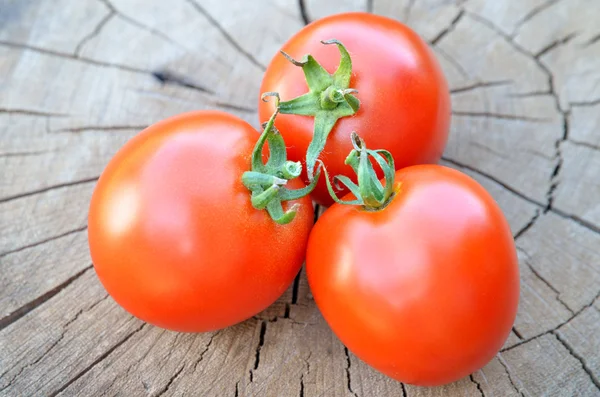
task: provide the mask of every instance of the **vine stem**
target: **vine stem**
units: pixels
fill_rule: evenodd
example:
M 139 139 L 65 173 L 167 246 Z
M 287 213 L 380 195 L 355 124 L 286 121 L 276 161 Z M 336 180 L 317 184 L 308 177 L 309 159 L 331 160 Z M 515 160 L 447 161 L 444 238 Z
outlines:
M 250 190 L 252 206 L 258 210 L 266 210 L 275 222 L 283 225 L 292 222 L 299 208 L 297 203 L 285 211 L 282 202 L 299 199 L 310 194 L 316 185 L 320 174 L 320 166 L 317 170 L 316 176 L 309 185 L 303 188 L 293 190 L 286 187 L 288 181 L 300 176 L 303 167 L 300 162 L 288 161 L 286 147 L 283 138 L 274 125 L 277 116 L 279 112 L 279 96 L 274 93 L 267 93 L 261 98 L 266 101 L 273 95 L 276 99 L 276 110 L 268 121 L 263 127 L 264 129 L 253 150 L 251 158 L 251 169 L 243 174 L 241 180 L 244 186 Z M 267 161 L 263 162 L 263 149 L 267 142 L 269 146 L 269 155 Z
M 335 39 L 320 42 L 325 45 L 336 44 L 340 53 L 340 63 L 335 73 L 329 74 L 310 54 L 306 55 L 299 61 L 282 51 L 282 55 L 296 66 L 301 67 L 304 73 L 309 92 L 279 104 L 281 113 L 309 116 L 314 117 L 314 126 L 313 137 L 309 145 L 306 155 L 307 174 L 310 181 L 313 181 L 315 167 L 318 159 L 325 146 L 328 136 L 335 125 L 340 118 L 354 115 L 360 107 L 360 101 L 353 95 L 359 92 L 349 86 L 352 74 L 352 61 L 348 52 L 342 43 Z
M 365 210 L 376 211 L 385 208 L 393 198 L 395 191 L 395 169 L 394 160 L 390 152 L 381 149 L 375 150 L 368 149 L 364 141 L 360 138 L 356 132 L 352 132 L 351 138 L 353 149 L 346 158 L 345 163 L 351 167 L 357 176 L 357 183 L 353 182 L 350 178 L 342 175 L 334 176 L 333 183 L 336 187 L 344 186 L 355 196 L 355 200 L 342 200 L 338 198 L 330 181 L 328 173 L 320 160 L 318 161 L 325 174 L 328 192 L 336 203 L 347 205 L 361 205 Z M 384 175 L 383 182 L 379 180 L 373 166 L 372 158 L 382 170 Z

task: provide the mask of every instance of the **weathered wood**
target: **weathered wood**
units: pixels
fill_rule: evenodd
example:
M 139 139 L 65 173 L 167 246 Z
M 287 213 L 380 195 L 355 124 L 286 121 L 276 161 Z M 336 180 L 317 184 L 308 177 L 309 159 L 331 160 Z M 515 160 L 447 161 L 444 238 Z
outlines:
M 481 396 L 600 395 L 600 179 L 600 32 L 597 25 L 600 2 L 593 0 L 515 0 L 499 2 L 480 0 L 260 0 L 171 0 L 95 0 L 76 2 L 64 0 L 5 0 L 0 6 L 0 396 L 110 395 L 293 396 Z M 396 382 L 374 371 L 345 348 L 329 328 L 313 302 L 304 270 L 276 304 L 244 323 L 212 334 L 181 334 L 158 329 L 131 317 L 106 294 L 92 270 L 86 239 L 87 210 L 92 189 L 104 166 L 121 145 L 145 126 L 173 114 L 200 108 L 228 110 L 258 126 L 256 111 L 261 75 L 280 45 L 307 22 L 339 11 L 366 10 L 404 21 L 429 42 L 446 73 L 452 94 L 453 114 L 451 137 L 442 163 L 471 175 L 491 193 L 505 213 L 517 242 L 521 272 L 521 301 L 515 325 L 500 354 L 481 370 L 456 383 L 438 388 L 420 388 Z

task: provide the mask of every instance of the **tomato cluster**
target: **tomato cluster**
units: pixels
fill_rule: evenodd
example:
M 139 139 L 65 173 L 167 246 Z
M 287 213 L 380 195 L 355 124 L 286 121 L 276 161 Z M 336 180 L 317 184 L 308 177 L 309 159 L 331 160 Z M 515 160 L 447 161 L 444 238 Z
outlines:
M 261 136 L 243 120 L 223 112 L 199 111 L 175 116 L 151 126 L 129 141 L 111 160 L 99 180 L 91 200 L 88 231 L 90 251 L 98 277 L 114 299 L 133 315 L 160 327 L 187 332 L 203 332 L 227 327 L 253 316 L 274 302 L 289 286 L 304 261 L 312 294 L 323 316 L 341 341 L 361 359 L 396 380 L 419 385 L 438 385 L 454 381 L 484 366 L 500 349 L 514 323 L 519 297 L 519 272 L 514 242 L 505 218 L 491 196 L 474 180 L 455 170 L 436 165 L 445 147 L 450 123 L 450 100 L 446 80 L 431 50 L 413 31 L 395 20 L 363 13 L 348 13 L 325 18 L 307 26 L 285 44 L 269 65 L 262 83 L 259 116 L 265 126 Z M 313 228 L 311 199 L 329 207 Z

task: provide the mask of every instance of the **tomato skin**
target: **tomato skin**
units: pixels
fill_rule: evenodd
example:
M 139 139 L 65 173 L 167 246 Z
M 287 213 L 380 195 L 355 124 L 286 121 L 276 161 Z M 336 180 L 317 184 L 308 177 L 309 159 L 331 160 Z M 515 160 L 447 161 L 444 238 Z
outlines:
M 252 208 L 249 192 L 241 183 L 242 173 L 250 169 L 251 153 L 259 135 L 248 123 L 232 115 L 214 111 L 200 111 L 179 115 L 151 126 L 129 141 L 109 163 L 98 182 L 91 201 L 88 228 L 90 251 L 96 271 L 102 283 L 115 300 L 133 315 L 158 326 L 176 331 L 197 332 L 216 330 L 244 320 L 259 312 L 275 301 L 292 282 L 303 262 L 309 232 L 313 223 L 312 203 L 308 197 L 283 204 L 285 210 L 295 203 L 302 204 L 295 218 L 289 225 L 277 225 L 266 213 Z M 303 187 L 302 181 L 295 179 L 287 185 L 292 188 Z
M 427 45 L 414 31 L 397 21 L 384 17 L 361 12 L 334 15 L 315 21 L 304 28 L 289 40 L 281 49 L 297 59 L 309 53 L 330 73 L 335 72 L 341 57 L 335 46 L 321 44 L 320 40 L 338 39 L 346 46 L 352 58 L 353 72 L 350 87 L 358 90 L 356 97 L 362 102 L 356 115 L 340 119 L 330 134 L 321 158 L 332 176 L 342 174 L 355 179 L 351 169 L 344 164 L 345 158 L 352 149 L 350 134 L 354 130 L 363 138 L 369 147 L 385 149 L 391 152 L 396 162 L 396 170 L 411 165 L 439 162 L 447 141 L 450 119 L 450 97 L 447 82 L 434 55 Z M 302 71 L 279 54 L 272 59 L 263 79 L 260 92 L 277 91 L 284 102 L 307 92 L 308 88 Z M 281 114 L 275 124 L 285 138 L 290 159 L 304 162 L 306 152 L 313 135 L 313 117 Z M 318 203 L 330 206 L 333 202 L 327 191 L 325 181 L 321 180 L 312 195 Z M 261 122 L 266 122 L 275 109 L 273 101 L 266 103 L 259 99 L 259 117 Z
M 307 254 L 307 276 L 315 301 L 332 329 L 346 346 L 367 363 L 392 378 L 411 384 L 431 386 L 453 382 L 481 368 L 495 356 L 510 333 L 516 314 L 519 295 L 519 277 L 518 262 L 513 238 L 502 212 L 489 194 L 475 181 L 458 171 L 435 165 L 420 165 L 406 168 L 396 172 L 396 195 L 387 207 L 377 212 L 368 212 L 355 207 L 335 204 L 318 220 L 310 235 Z

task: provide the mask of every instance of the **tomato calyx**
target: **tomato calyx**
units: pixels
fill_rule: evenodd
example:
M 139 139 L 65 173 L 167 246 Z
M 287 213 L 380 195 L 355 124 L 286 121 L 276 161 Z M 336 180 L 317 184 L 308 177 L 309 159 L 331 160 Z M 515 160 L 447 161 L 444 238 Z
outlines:
M 359 137 L 356 132 L 352 132 L 351 137 L 353 149 L 346 158 L 345 163 L 353 169 L 357 176 L 358 183 L 354 183 L 351 179 L 343 175 L 338 175 L 333 178 L 333 182 L 339 190 L 343 184 L 356 198 L 353 200 L 348 200 L 344 201 L 338 198 L 334 191 L 326 170 L 322 167 L 325 173 L 328 192 L 336 203 L 351 205 L 358 205 L 362 206 L 364 210 L 373 211 L 377 211 L 386 207 L 393 198 L 395 191 L 394 187 L 395 171 L 394 160 L 390 152 L 382 149 L 374 150 L 368 149 L 363 139 Z M 373 167 L 372 158 L 377 163 L 384 173 L 384 184 L 380 181 Z
M 280 113 L 285 114 L 311 116 L 315 117 L 313 137 L 306 154 L 307 177 L 312 181 L 317 159 L 324 148 L 329 134 L 339 118 L 350 116 L 356 113 L 360 106 L 360 102 L 354 95 L 357 91 L 349 87 L 352 71 L 352 63 L 350 55 L 342 43 L 335 39 L 320 42 L 325 45 L 336 44 L 341 54 L 339 66 L 333 74 L 328 73 L 310 54 L 306 55 L 299 62 L 283 51 L 281 52 L 289 61 L 303 70 L 309 90 L 309 92 L 290 100 L 280 103 Z
M 309 185 L 301 189 L 290 190 L 284 187 L 288 181 L 300 176 L 302 169 L 301 162 L 287 161 L 287 153 L 285 143 L 281 135 L 274 125 L 275 118 L 279 112 L 279 105 L 267 123 L 263 124 L 264 129 L 253 150 L 251 160 L 251 170 L 244 172 L 241 179 L 244 186 L 251 191 L 251 203 L 256 210 L 266 210 L 274 221 L 279 224 L 289 224 L 294 218 L 298 209 L 298 203 L 294 205 L 285 212 L 282 203 L 286 201 L 299 199 L 311 193 L 314 189 L 320 175 L 320 167 L 317 171 L 316 176 Z M 269 156 L 267 162 L 263 163 L 262 155 L 264 146 L 268 141 L 269 147 Z M 263 96 L 264 101 L 267 96 Z

